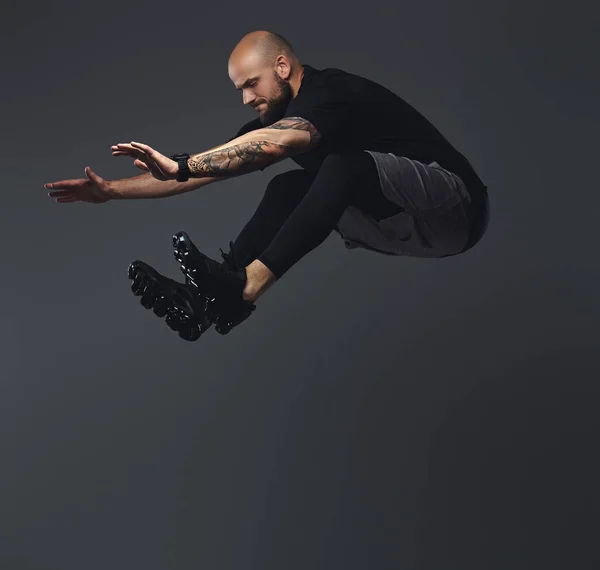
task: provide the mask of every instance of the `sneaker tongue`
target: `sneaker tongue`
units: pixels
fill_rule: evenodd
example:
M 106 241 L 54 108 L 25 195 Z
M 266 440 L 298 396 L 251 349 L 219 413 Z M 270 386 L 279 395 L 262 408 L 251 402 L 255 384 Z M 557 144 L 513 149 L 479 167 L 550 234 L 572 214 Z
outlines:
M 220 247 L 221 255 L 224 260 L 224 261 L 232 270 L 236 270 L 238 269 L 236 265 L 235 264 L 231 251 L 231 249 L 229 253 L 225 253 Z

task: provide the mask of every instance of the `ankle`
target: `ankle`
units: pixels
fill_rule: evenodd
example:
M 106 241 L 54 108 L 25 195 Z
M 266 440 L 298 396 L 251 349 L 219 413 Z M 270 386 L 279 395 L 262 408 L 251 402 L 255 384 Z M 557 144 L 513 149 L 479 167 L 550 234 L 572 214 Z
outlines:
M 243 299 L 254 303 L 276 280 L 274 273 L 260 261 L 256 259 L 245 268 L 247 280 L 243 292 Z

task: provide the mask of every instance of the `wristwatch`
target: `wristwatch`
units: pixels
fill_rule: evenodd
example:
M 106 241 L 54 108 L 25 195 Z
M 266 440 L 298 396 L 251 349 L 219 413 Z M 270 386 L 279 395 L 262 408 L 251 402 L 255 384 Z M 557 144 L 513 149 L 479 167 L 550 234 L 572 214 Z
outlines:
M 179 168 L 176 180 L 180 182 L 187 181 L 190 177 L 190 172 L 188 164 L 188 160 L 190 155 L 186 153 L 177 153 L 168 157 L 172 160 L 178 162 Z

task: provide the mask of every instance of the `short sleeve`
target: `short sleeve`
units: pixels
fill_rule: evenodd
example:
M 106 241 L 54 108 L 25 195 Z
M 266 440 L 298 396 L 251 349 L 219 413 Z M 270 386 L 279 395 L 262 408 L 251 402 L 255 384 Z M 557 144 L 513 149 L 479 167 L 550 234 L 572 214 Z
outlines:
M 324 145 L 335 147 L 342 144 L 347 139 L 351 121 L 351 101 L 348 95 L 334 80 L 311 85 L 309 89 L 298 94 L 289 104 L 284 117 L 301 117 L 312 123 L 322 136 Z

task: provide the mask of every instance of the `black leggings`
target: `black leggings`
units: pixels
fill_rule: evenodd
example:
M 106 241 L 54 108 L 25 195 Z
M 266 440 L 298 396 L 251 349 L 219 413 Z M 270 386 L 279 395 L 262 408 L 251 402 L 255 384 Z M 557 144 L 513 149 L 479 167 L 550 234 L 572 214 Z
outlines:
M 233 243 L 230 253 L 238 267 L 245 267 L 257 258 L 266 265 L 279 279 L 304 256 L 323 242 L 336 227 L 338 222 L 348 205 L 353 205 L 378 220 L 388 217 L 402 211 L 401 207 L 387 199 L 382 193 L 376 166 L 372 157 L 364 150 L 331 153 L 325 159 L 318 172 L 311 174 L 305 170 L 292 170 L 276 175 L 269 183 L 257 210 Z

